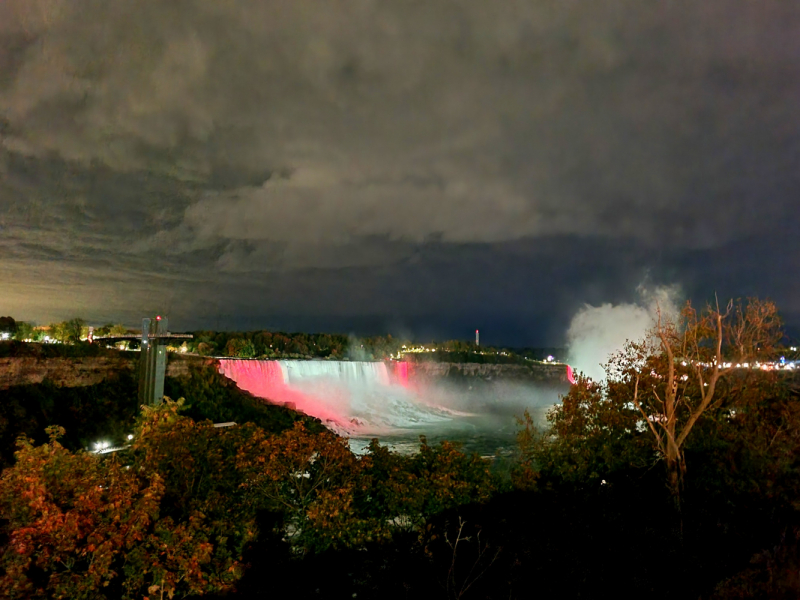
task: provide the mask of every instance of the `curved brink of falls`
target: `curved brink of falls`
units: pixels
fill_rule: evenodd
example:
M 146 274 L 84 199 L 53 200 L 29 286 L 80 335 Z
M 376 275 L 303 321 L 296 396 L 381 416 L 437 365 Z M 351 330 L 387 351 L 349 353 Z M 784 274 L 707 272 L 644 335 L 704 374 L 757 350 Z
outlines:
M 432 424 L 447 422 L 456 416 L 465 414 L 428 402 L 408 381 L 407 363 L 361 362 L 221 359 L 219 369 L 221 373 L 236 383 L 239 388 L 274 403 L 288 405 L 311 416 L 321 419 L 327 426 L 341 434 L 353 436 L 378 435 L 423 427 Z

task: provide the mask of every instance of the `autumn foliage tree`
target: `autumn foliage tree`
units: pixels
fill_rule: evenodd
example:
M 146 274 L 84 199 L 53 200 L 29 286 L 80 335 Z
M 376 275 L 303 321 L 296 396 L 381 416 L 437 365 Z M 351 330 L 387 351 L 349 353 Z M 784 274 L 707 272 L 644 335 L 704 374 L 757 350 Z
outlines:
M 0 484 L 0 517 L 5 520 L 5 532 L 10 541 L 2 556 L 3 575 L 0 584 L 12 597 L 97 598 L 107 597 L 139 598 L 199 594 L 229 590 L 241 574 L 241 555 L 244 544 L 255 536 L 254 519 L 237 496 L 236 470 L 229 467 L 240 446 L 245 445 L 251 428 L 222 433 L 207 422 L 198 424 L 177 414 L 180 404 L 167 402 L 163 408 L 144 411 L 131 454 L 103 457 L 83 452 L 71 453 L 57 441 L 64 429 L 50 428 L 51 442 L 37 447 L 22 438 L 15 465 L 4 471 Z
M 490 470 L 490 463 L 475 454 L 465 454 L 457 444 L 445 441 L 435 446 L 429 444 L 422 436 L 419 451 L 411 456 L 404 456 L 392 451 L 373 440 L 370 445 L 365 471 L 370 480 L 370 495 L 365 510 L 392 520 L 393 527 L 403 530 L 421 530 L 433 516 L 461 505 L 486 501 L 498 488 L 499 483 Z
M 4 471 L 0 484 L 0 525 L 9 541 L 0 558 L 0 584 L 10 597 L 97 598 L 157 598 L 231 592 L 244 572 L 246 550 L 260 536 L 258 514 L 265 509 L 279 516 L 275 530 L 297 557 L 331 550 L 364 548 L 366 544 L 390 541 L 397 531 L 422 531 L 426 522 L 438 512 L 490 497 L 495 485 L 486 460 L 463 454 L 455 445 L 423 446 L 414 457 L 401 457 L 374 443 L 363 457 L 352 454 L 347 441 L 326 430 L 314 433 L 301 423 L 276 435 L 249 423 L 220 429 L 208 421 L 196 421 L 182 415 L 183 401 L 165 400 L 159 407 L 144 407 L 128 450 L 105 456 L 65 449 L 58 440 L 64 429 L 51 427 L 49 442 L 37 447 L 29 440 L 21 438 L 15 464 Z
M 718 305 L 708 305 L 699 312 L 688 302 L 676 319 L 659 313 L 650 341 L 630 345 L 609 363 L 610 387 L 622 386 L 627 389 L 632 403 L 640 413 L 656 450 L 666 466 L 668 487 L 674 498 L 679 500 L 683 474 L 686 470 L 685 446 L 699 419 L 723 407 L 735 387 L 742 385 L 747 369 L 757 367 L 753 363 L 770 358 L 776 345 L 783 336 L 777 308 L 773 302 L 750 299 L 746 301 L 730 302 L 724 310 Z
M 141 597 L 141 592 L 158 593 L 164 588 L 171 598 L 180 581 L 188 592 L 203 589 L 200 565 L 207 560 L 209 546 L 193 540 L 190 527 L 159 519 L 159 510 L 164 491 L 163 479 L 156 473 L 141 473 L 127 467 L 114 457 L 105 462 L 92 454 L 67 452 L 57 441 L 63 430 L 54 426 L 49 429 L 50 442 L 36 448 L 21 439 L 16 465 L 4 472 L 0 485 L 0 505 L 9 541 L 2 554 L 3 573 L 0 583 L 7 598 L 102 598 L 109 589 L 120 591 L 123 598 Z
M 310 433 L 302 423 L 296 423 L 293 428 L 273 437 L 260 430 L 253 439 L 254 452 L 241 451 L 236 458 L 236 468 L 245 475 L 243 487 L 254 506 L 268 509 L 283 515 L 282 524 L 286 538 L 297 550 L 304 552 L 351 546 L 381 535 L 380 527 L 364 518 L 355 510 L 354 501 L 365 485 L 362 475 L 365 462 L 359 459 L 350 451 L 346 439 L 337 437 L 332 432 Z
M 463 504 L 486 500 L 496 490 L 496 481 L 490 471 L 488 462 L 475 455 L 464 454 L 456 445 L 446 442 L 432 447 L 423 439 L 418 453 L 411 456 L 399 455 L 373 440 L 365 455 L 358 457 L 350 451 L 347 440 L 328 432 L 312 433 L 300 422 L 294 428 L 276 436 L 257 434 L 253 440 L 259 450 L 241 454 L 237 459 L 237 468 L 248 474 L 243 485 L 255 504 L 282 513 L 286 536 L 299 552 L 318 552 L 333 548 L 359 547 L 365 543 L 388 540 L 397 531 L 421 530 L 431 516 Z
M 174 402 L 168 399 L 160 407 L 144 407 L 137 432 L 130 451 L 134 466 L 140 470 L 159 473 L 164 483 L 164 494 L 161 504 L 161 517 L 182 526 L 199 542 L 207 545 L 208 553 L 201 565 L 204 591 L 224 591 L 232 588 L 244 569 L 241 559 L 245 546 L 257 536 L 255 515 L 242 489 L 245 475 L 234 467 L 236 457 L 243 454 L 253 455 L 258 449 L 253 441 L 262 430 L 250 424 L 228 428 L 217 428 L 209 421 L 197 422 L 180 414 L 183 404 L 183 399 Z
M 542 439 L 529 421 L 519 438 L 540 465 L 558 471 L 563 477 L 584 480 L 600 477 L 622 465 L 643 467 L 658 461 L 664 463 L 668 488 L 678 507 L 686 466 L 686 449 L 702 420 L 712 418 L 721 410 L 729 411 L 752 379 L 759 361 L 768 360 L 782 337 L 781 322 L 773 302 L 750 299 L 729 303 L 724 309 L 709 304 L 699 312 L 689 302 L 677 316 L 670 316 L 659 311 L 655 316 L 655 325 L 645 340 L 628 342 L 623 350 L 612 356 L 605 368 L 608 379 L 599 383 L 581 377 L 556 409 L 549 414 L 550 429 Z

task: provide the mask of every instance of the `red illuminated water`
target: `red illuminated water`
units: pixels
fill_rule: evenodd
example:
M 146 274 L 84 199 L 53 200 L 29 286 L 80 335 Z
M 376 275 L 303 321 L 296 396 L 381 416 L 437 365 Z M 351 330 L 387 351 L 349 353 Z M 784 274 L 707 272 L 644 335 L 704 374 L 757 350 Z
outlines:
M 415 444 L 419 435 L 462 435 L 468 437 L 495 435 L 512 440 L 516 430 L 515 416 L 527 409 L 544 410 L 558 400 L 556 388 L 530 383 L 507 381 L 484 381 L 459 378 L 452 382 L 423 375 L 420 381 L 415 365 L 400 361 L 384 362 L 220 359 L 219 372 L 233 380 L 240 389 L 271 402 L 285 405 L 319 419 L 339 434 L 362 440 L 403 436 Z M 567 368 L 564 378 L 574 383 L 573 369 Z
M 409 377 L 409 363 L 400 361 L 393 361 L 391 364 L 395 382 L 400 385 L 406 388 L 410 386 Z
M 235 382 L 239 388 L 275 403 L 283 404 L 321 420 L 342 434 L 376 434 L 450 421 L 461 413 L 437 404 L 430 398 L 424 398 L 409 381 L 408 364 L 400 362 L 391 363 L 346 361 L 298 361 L 282 360 L 274 361 L 225 359 L 220 361 L 219 372 Z
M 287 385 L 284 379 L 284 374 L 279 361 L 243 360 L 221 360 L 219 369 L 222 374 L 236 382 L 237 386 L 241 389 L 247 391 L 260 398 L 268 399 L 277 404 L 284 404 L 325 421 L 332 421 L 339 422 L 344 420 L 331 404 L 330 399 L 323 399 L 310 394 L 304 393 Z

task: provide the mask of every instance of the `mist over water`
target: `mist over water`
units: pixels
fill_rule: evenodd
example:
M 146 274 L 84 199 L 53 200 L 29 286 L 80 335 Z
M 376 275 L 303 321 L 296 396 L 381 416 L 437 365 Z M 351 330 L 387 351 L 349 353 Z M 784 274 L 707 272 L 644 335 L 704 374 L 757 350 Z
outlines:
M 600 381 L 606 379 L 602 365 L 606 363 L 611 355 L 622 348 L 627 340 L 640 341 L 646 338 L 649 332 L 656 323 L 658 311 L 668 318 L 676 316 L 680 290 L 675 286 L 656 288 L 652 290 L 640 287 L 638 302 L 613 305 L 609 303 L 598 306 L 586 305 L 576 313 L 571 322 L 567 334 L 568 361 L 576 371 L 582 372 L 593 380 Z
M 566 384 L 537 384 L 503 380 L 487 381 L 477 379 L 455 383 L 444 380 L 417 380 L 408 377 L 408 363 L 345 361 L 239 360 L 220 360 L 220 372 L 235 382 L 239 388 L 276 403 L 288 405 L 323 421 L 330 429 L 350 438 L 352 450 L 359 452 L 375 437 L 400 451 L 418 449 L 420 434 L 433 442 L 443 439 L 461 441 L 468 450 L 489 454 L 512 445 L 517 429 L 515 418 L 528 409 L 536 418 L 543 418 L 544 413 L 566 389 Z

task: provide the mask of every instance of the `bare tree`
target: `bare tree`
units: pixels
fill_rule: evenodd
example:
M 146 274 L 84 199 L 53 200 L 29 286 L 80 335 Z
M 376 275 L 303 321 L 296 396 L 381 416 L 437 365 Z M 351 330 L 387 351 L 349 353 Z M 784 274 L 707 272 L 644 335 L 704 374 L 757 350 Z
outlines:
M 462 568 L 467 571 L 461 576 L 456 576 L 461 565 L 457 564 L 459 546 L 469 544 L 472 540 L 472 536 L 466 536 L 463 531 L 466 524 L 459 516 L 459 525 L 455 539 L 451 540 L 445 531 L 445 541 L 452 551 L 452 556 L 445 585 L 448 597 L 457 600 L 463 598 L 469 590 L 492 566 L 498 558 L 502 549 L 498 547 L 492 548 L 480 539 L 480 530 L 475 537 L 475 554 L 466 559 L 466 563 Z
M 734 378 L 734 373 L 745 374 L 763 357 L 767 357 L 782 337 L 781 323 L 775 303 L 749 298 L 746 302 L 731 300 L 723 311 L 717 303 L 699 312 L 688 303 L 677 318 L 666 317 L 659 309 L 657 322 L 652 332 L 652 344 L 630 344 L 624 356 L 616 361 L 616 367 L 628 372 L 627 382 L 633 384 L 633 403 L 640 412 L 653 437 L 655 447 L 666 465 L 668 486 L 679 507 L 683 476 L 686 470 L 684 451 L 687 440 L 700 418 L 717 410 L 724 404 L 727 394 L 720 392 L 721 383 Z

